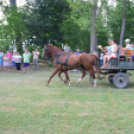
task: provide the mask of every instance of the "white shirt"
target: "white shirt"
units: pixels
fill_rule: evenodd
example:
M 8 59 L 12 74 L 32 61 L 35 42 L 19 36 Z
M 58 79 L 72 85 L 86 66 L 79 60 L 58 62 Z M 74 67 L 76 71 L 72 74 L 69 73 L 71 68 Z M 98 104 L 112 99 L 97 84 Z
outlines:
M 39 52 L 34 51 L 33 54 L 33 59 L 38 59 L 39 53 Z
M 126 49 L 131 50 L 132 50 L 132 45 L 128 44 L 126 45 Z
M 17 63 L 21 63 L 21 56 L 20 55 L 16 55 L 17 56 L 14 56 L 16 64 Z

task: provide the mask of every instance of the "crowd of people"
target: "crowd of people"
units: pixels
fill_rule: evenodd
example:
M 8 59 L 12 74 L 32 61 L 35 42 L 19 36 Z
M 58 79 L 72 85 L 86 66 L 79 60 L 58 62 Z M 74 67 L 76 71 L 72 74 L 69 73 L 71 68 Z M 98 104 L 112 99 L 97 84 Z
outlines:
M 30 59 L 33 54 L 33 70 L 37 69 L 38 70 L 39 70 L 38 61 L 38 57 L 40 53 L 39 52 L 37 48 L 34 52 L 33 50 L 32 53 L 27 50 L 25 50 L 24 54 L 21 56 L 19 52 L 15 52 L 9 51 L 6 53 L 2 52 L 2 50 L 0 50 L 0 71 L 3 70 L 6 72 L 4 73 L 9 73 L 11 68 L 13 68 L 18 74 L 21 72 L 22 62 L 23 59 L 23 73 L 27 73 L 25 72 L 29 73 L 30 69 Z

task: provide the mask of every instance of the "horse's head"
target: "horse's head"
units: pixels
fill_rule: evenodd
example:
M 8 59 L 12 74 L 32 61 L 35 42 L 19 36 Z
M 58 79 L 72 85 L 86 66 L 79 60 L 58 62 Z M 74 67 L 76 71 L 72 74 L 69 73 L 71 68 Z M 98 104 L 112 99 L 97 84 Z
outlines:
M 49 48 L 49 45 L 45 45 L 42 57 L 47 58 L 45 59 L 49 59 L 51 56 L 51 52 Z

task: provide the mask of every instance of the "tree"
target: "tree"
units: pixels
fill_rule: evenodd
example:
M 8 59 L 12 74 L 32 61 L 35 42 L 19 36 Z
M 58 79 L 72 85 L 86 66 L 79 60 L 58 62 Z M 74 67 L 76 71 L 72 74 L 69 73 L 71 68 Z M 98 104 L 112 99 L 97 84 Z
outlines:
M 16 6 L 4 6 L 3 11 L 4 15 L 4 19 L 0 22 L 2 23 L 1 30 L 1 38 L 4 40 L 8 40 L 9 42 L 10 43 L 6 45 L 16 44 L 17 48 L 18 51 L 22 53 L 22 44 L 25 40 L 29 38 L 29 32 L 25 25 L 25 17 L 24 17 L 25 15 L 20 9 L 15 7 Z M 6 24 L 3 23 L 7 22 L 6 23 Z
M 124 14 L 124 9 L 125 8 L 125 12 L 126 20 L 123 27 L 124 27 L 125 31 L 124 29 L 124 37 L 125 39 L 128 38 L 131 40 L 133 40 L 134 38 L 134 30 L 133 26 L 134 20 L 134 3 L 132 1 L 128 1 L 126 2 L 126 6 L 127 7 L 124 7 L 124 3 L 123 0 L 119 1 L 116 1 L 116 7 L 110 9 L 110 12 L 108 18 L 108 25 L 110 28 L 111 33 L 112 33 L 114 39 L 117 40 L 120 45 L 121 45 L 122 44 L 123 46 L 123 34 L 121 34 L 122 24 L 123 21 L 121 20 L 123 20 L 122 17 L 125 18 L 125 17 L 121 16 Z M 122 43 L 120 44 L 120 35 L 122 35 Z
M 122 21 L 121 30 L 120 39 L 120 43 L 119 43 L 122 47 L 123 43 L 124 35 L 125 30 L 126 16 L 126 0 L 124 0 L 124 6 L 123 10 Z
M 95 24 L 96 26 L 96 21 L 97 13 L 96 15 L 97 9 L 97 4 L 94 4 L 92 7 L 92 22 L 91 26 L 90 39 L 90 52 L 96 51 L 97 49 L 97 42 L 96 29 Z
M 104 22 L 105 20 L 103 15 L 102 17 L 102 11 L 103 13 L 102 7 L 105 8 L 107 7 L 107 1 L 105 0 L 101 0 L 101 4 L 99 6 L 98 4 L 99 0 L 92 0 L 94 1 L 89 0 L 85 1 L 81 0 L 75 0 L 75 2 L 70 0 L 69 0 L 72 11 L 70 17 L 72 20 L 72 26 L 76 26 L 75 30 L 73 31 L 77 31 L 78 28 L 79 32 L 74 32 L 74 36 L 76 36 L 77 37 L 77 41 L 80 41 L 77 44 L 81 44 L 81 46 L 79 45 L 79 47 L 85 51 L 89 52 L 89 50 L 92 51 L 97 50 L 97 45 L 98 43 L 104 45 L 102 44 L 104 40 L 103 39 L 108 40 L 109 33 L 108 35 L 107 33 L 108 30 L 106 26 L 103 27 L 103 24 L 104 26 L 106 22 Z M 73 29 L 71 26 L 69 30 Z M 66 35 L 66 32 L 64 32 L 64 35 Z M 75 46 L 76 44 L 70 44 Z M 105 37 L 103 36 L 104 34 L 105 36 Z M 78 24 L 77 26 L 75 25 Z M 70 35 L 68 38 L 69 39 Z M 75 37 L 74 38 L 75 41 Z M 80 33 L 82 34 L 79 34 Z M 82 40 L 79 40 L 80 39 Z
M 60 32 L 60 28 L 63 22 L 66 18 L 67 15 L 70 11 L 69 7 L 69 3 L 65 0 L 45 0 L 39 1 L 41 0 L 37 0 L 35 1 L 26 3 L 29 8 L 27 10 L 27 14 L 26 19 L 27 19 L 26 23 L 27 27 L 29 30 L 31 34 L 31 38 L 43 39 L 42 40 L 44 45 L 47 41 L 54 42 L 62 42 L 63 40 L 63 35 L 61 31 Z

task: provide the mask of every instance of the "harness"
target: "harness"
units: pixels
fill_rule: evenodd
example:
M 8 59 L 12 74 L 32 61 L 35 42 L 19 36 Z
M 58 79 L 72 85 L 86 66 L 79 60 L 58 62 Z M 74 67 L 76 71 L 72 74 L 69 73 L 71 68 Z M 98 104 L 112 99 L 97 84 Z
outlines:
M 70 52 L 66 57 L 65 62 L 61 62 L 61 61 L 57 59 L 62 55 L 62 52 L 59 52 L 56 56 L 55 54 L 55 58 L 58 60 L 54 61 L 54 63 L 61 64 L 65 66 L 65 71 L 67 71 L 66 66 L 67 66 L 74 67 L 72 66 L 67 63 L 69 56 L 70 58 Z
M 65 62 L 60 61 L 59 59 L 60 55 L 61 57 L 63 52 L 62 50 L 61 52 L 57 53 L 54 58 L 55 59 L 57 60 L 53 62 L 59 64 L 61 64 L 65 66 L 65 71 L 67 71 L 66 66 L 67 66 L 74 67 L 68 64 L 67 63 L 69 56 L 70 58 L 70 52 L 66 57 Z M 49 47 L 48 47 L 44 49 L 46 50 L 44 51 L 49 51 Z

